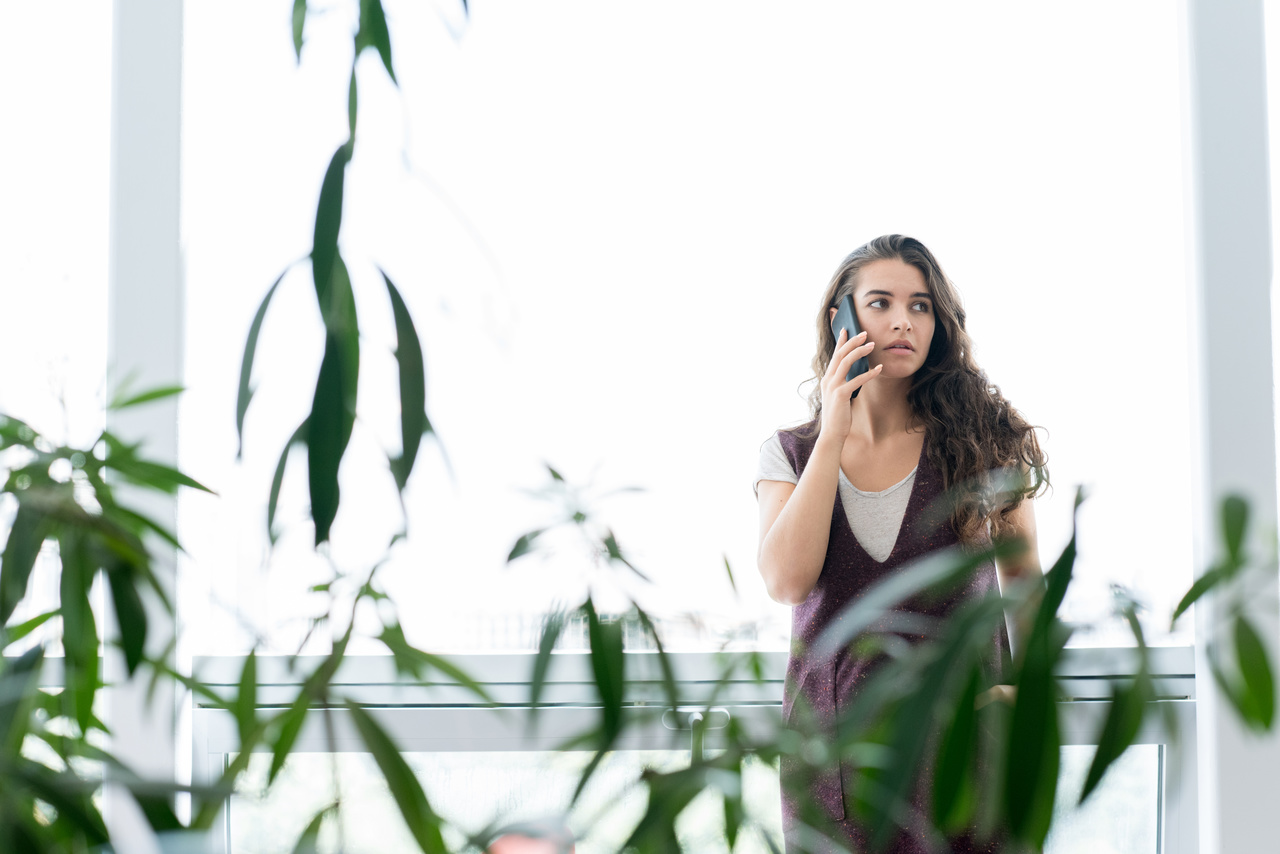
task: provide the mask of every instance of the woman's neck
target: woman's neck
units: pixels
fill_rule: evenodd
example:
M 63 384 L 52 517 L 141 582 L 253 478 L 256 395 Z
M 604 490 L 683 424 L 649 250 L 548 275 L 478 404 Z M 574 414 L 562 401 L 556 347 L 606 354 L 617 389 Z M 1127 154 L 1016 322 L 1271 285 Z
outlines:
M 898 436 L 920 426 L 907 397 L 913 377 L 895 378 L 878 377 L 862 388 L 853 403 L 852 420 L 850 432 L 872 443 Z

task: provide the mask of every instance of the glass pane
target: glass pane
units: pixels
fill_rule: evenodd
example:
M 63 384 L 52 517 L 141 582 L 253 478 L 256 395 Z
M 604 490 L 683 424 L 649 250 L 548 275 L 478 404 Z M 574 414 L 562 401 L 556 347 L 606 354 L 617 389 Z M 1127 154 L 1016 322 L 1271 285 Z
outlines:
M 1158 854 L 1158 833 L 1160 805 L 1161 745 L 1137 745 L 1130 748 L 1108 771 L 1099 787 L 1081 807 L 1076 804 L 1095 752 L 1093 746 L 1068 746 L 1063 748 L 1057 801 L 1055 805 L 1055 828 L 1046 845 L 1045 854 L 1074 854 L 1085 851 L 1095 854 Z
M 232 853 L 237 854 L 273 854 L 287 852 L 313 815 L 333 798 L 335 776 L 341 780 L 344 816 L 341 828 L 348 853 L 413 850 L 413 843 L 371 756 L 364 754 L 297 754 L 289 758 L 269 798 L 253 794 L 262 790 L 270 764 L 270 755 L 255 756 L 231 806 Z M 460 753 L 406 754 L 435 810 L 465 832 L 476 832 L 493 820 L 533 821 L 557 815 L 568 804 L 580 774 L 593 755 L 583 752 Z M 682 751 L 628 751 L 608 755 L 566 823 L 575 836 L 578 854 L 618 851 L 646 807 L 645 791 L 632 785 L 644 767 L 668 771 L 687 765 L 689 753 Z M 758 835 L 763 831 L 781 839 L 777 769 L 749 760 L 744 775 L 747 812 L 762 819 L 765 827 L 743 832 L 735 852 L 766 852 L 769 848 Z M 686 850 L 704 852 L 724 851 L 722 799 L 705 792 L 690 805 L 677 827 Z M 321 852 L 337 851 L 337 829 L 330 825 L 320 839 Z M 457 844 L 463 837 L 455 833 L 450 842 Z
M 1153 636 L 1190 580 L 1187 371 L 1146 367 L 1186 330 L 1178 6 L 1161 1 L 1055 4 L 914 2 L 810 5 L 660 2 L 630 6 L 575 2 L 485 4 L 465 23 L 415 3 L 386 1 L 401 86 L 394 90 L 371 52 L 359 62 L 361 126 L 347 191 L 344 241 L 366 330 L 363 414 L 343 476 L 343 504 L 331 559 L 346 570 L 370 566 L 400 524 L 384 452 L 398 448 L 397 411 L 376 405 L 394 388 L 393 333 L 375 261 L 401 285 L 427 348 L 428 406 L 451 466 L 428 441 L 407 496 L 411 536 L 385 568 L 410 639 L 436 649 L 528 649 L 537 614 L 556 601 L 579 601 L 593 560 L 571 541 L 508 567 L 505 560 L 518 535 L 548 522 L 549 511 L 526 495 L 548 481 L 544 460 L 597 493 L 629 485 L 646 490 L 591 502 L 654 585 L 644 605 L 671 618 L 690 612 L 706 627 L 677 646 L 714 648 L 740 620 L 760 620 L 750 645 L 786 649 L 789 610 L 769 600 L 755 570 L 757 510 L 750 486 L 760 444 L 776 427 L 801 418 L 816 303 L 836 263 L 857 244 L 890 230 L 916 234 L 931 246 L 962 292 L 980 364 L 1032 423 L 1043 425 L 1056 490 L 1036 507 L 1045 566 L 1067 541 L 1075 484 L 1094 486 L 1081 515 L 1079 581 L 1066 610 L 1080 619 L 1109 609 L 1111 580 L 1131 585 L 1151 608 Z M 305 632 L 306 584 L 328 580 L 329 563 L 310 554 L 302 455 L 285 476 L 276 571 L 266 571 L 265 501 L 280 449 L 307 412 L 322 344 L 305 261 L 286 278 L 266 322 L 243 465 L 235 466 L 234 405 L 241 347 L 258 302 L 280 271 L 309 252 L 317 189 L 331 153 L 344 140 L 352 5 L 310 18 L 300 67 L 293 57 L 288 0 L 187 3 L 183 158 L 188 327 L 181 463 L 222 497 L 183 495 L 181 529 L 198 569 L 190 580 L 217 605 L 191 617 L 193 654 L 234 654 L 259 630 L 288 652 Z M 1141 463 L 1115 425 L 1140 425 Z M 729 587 L 721 556 L 729 557 L 741 595 Z
M 390 793 L 368 754 L 296 754 L 289 759 L 268 798 L 262 795 L 271 756 L 255 756 L 231 804 L 232 851 L 236 854 L 273 854 L 287 851 L 314 814 L 334 799 L 334 779 L 341 780 L 344 815 L 341 829 L 348 852 L 378 852 L 413 848 Z M 435 809 L 463 832 L 475 832 L 493 821 L 535 821 L 557 815 L 570 800 L 578 776 L 591 757 L 591 753 L 522 752 L 500 753 L 460 752 L 406 755 Z M 1064 746 L 1054 829 L 1045 854 L 1156 854 L 1159 810 L 1160 745 L 1142 745 L 1131 748 L 1113 767 L 1084 807 L 1074 806 L 1095 750 L 1090 746 Z M 566 823 L 577 839 L 579 854 L 617 851 L 645 809 L 645 792 L 631 785 L 643 767 L 670 771 L 687 765 L 688 753 L 681 751 L 628 751 L 609 755 Z M 744 776 L 746 807 L 761 823 L 743 837 L 734 851 L 766 851 L 760 832 L 781 839 L 777 768 L 750 760 Z M 723 814 L 719 798 L 706 792 L 692 803 L 678 827 L 687 850 L 703 852 L 723 851 Z M 336 851 L 337 829 L 330 824 L 321 838 L 321 851 Z

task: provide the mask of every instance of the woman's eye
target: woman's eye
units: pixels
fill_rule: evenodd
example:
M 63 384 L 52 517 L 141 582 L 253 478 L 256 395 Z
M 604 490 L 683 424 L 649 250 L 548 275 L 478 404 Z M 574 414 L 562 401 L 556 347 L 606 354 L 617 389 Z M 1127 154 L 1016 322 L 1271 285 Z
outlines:
M 913 305 L 913 308 L 922 313 L 928 313 L 930 309 L 929 303 L 923 302 L 918 302 Z
M 887 302 L 882 299 L 872 300 L 869 304 L 868 302 L 868 307 L 877 308 L 881 307 Z

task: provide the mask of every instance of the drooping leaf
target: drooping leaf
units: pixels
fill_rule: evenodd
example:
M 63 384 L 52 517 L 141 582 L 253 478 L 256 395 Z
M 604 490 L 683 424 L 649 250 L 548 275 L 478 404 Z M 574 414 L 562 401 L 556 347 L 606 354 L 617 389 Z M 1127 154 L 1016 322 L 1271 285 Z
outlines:
M 109 410 L 116 411 L 178 395 L 185 391 L 185 387 L 180 385 L 170 385 L 154 388 L 130 397 L 111 401 L 108 405 Z
M 316 547 L 328 540 L 340 501 L 338 478 L 340 464 L 346 448 L 344 426 L 347 419 L 345 377 L 342 363 L 344 342 L 337 335 L 330 333 L 326 338 L 325 350 L 308 420 L 307 440 L 309 484 L 312 516 L 314 521 Z
M 7 622 L 17 605 L 25 596 L 29 578 L 49 528 L 48 522 L 42 514 L 25 502 L 20 502 L 11 527 L 0 564 L 0 625 Z
M 1170 628 L 1172 630 L 1178 619 L 1183 614 L 1201 597 L 1229 577 L 1226 571 L 1221 567 L 1213 567 L 1197 578 L 1177 605 L 1171 619 Z
M 17 755 L 21 749 L 27 731 L 34 694 L 38 694 L 37 682 L 44 659 L 44 646 L 40 645 L 32 648 L 17 658 L 7 659 L 4 667 L 0 672 L 0 748 L 4 749 L 6 756 Z
M 52 618 L 60 615 L 60 609 L 55 609 L 39 615 L 16 625 L 4 628 L 4 637 L 7 643 L 11 644 L 25 637 L 30 634 Z
M 602 733 L 605 743 L 612 743 L 621 730 L 622 718 L 622 706 L 625 682 L 625 662 L 622 625 L 619 620 L 602 620 L 597 613 L 592 601 L 589 596 L 583 606 L 587 615 L 590 656 L 595 683 L 601 702 Z
M 430 428 L 425 406 L 425 364 L 421 343 L 411 316 L 401 294 L 386 274 L 382 272 L 392 306 L 397 336 L 396 357 L 398 363 L 401 415 L 402 454 L 392 464 L 392 471 L 399 489 L 403 491 L 414 465 L 422 437 Z
M 656 625 L 651 618 L 638 604 L 634 604 L 638 619 L 655 644 L 658 660 L 662 674 L 664 690 L 669 707 L 673 709 L 679 706 L 679 696 L 677 683 L 672 665 L 669 657 L 665 651 Z
M 148 620 L 146 609 L 135 584 L 136 579 L 126 564 L 120 563 L 110 568 L 107 577 L 117 618 L 121 647 L 124 653 L 128 675 L 133 676 L 143 659 L 148 629 Z
M 550 475 L 555 482 L 564 483 L 564 477 L 554 468 L 548 464 L 544 464 Z
M 375 47 L 392 82 L 398 85 L 393 65 L 389 32 L 381 0 L 361 0 L 360 27 L 356 37 L 357 53 L 368 47 Z
M 248 749 L 253 734 L 257 727 L 257 695 L 256 650 L 251 650 L 243 665 L 233 709 L 239 730 L 241 749 Z
M 1005 804 L 1011 830 L 1016 837 L 1034 846 L 1042 846 L 1051 821 L 1060 759 L 1060 740 L 1056 704 L 1054 672 L 1069 633 L 1056 617 L 1071 580 L 1076 554 L 1075 522 L 1073 513 L 1073 534 L 1062 553 L 1046 576 L 1046 585 L 1027 644 L 1017 682 L 1018 694 L 1010 722 L 1006 772 Z M 1079 506 L 1082 496 L 1078 490 L 1075 507 Z
M 344 190 L 345 168 L 351 157 L 352 149 L 349 141 L 337 149 L 332 157 L 323 180 L 317 208 L 312 253 L 313 279 L 319 304 L 323 313 L 329 302 L 328 294 L 332 281 L 334 263 L 338 253 L 337 243 L 341 225 Z
M 651 579 L 635 566 L 624 556 L 613 532 L 610 529 L 603 540 L 607 555 L 610 561 L 615 561 L 621 563 L 643 580 L 651 583 Z
M 112 518 L 117 518 L 131 527 L 136 533 L 141 534 L 143 530 L 151 531 L 180 552 L 185 552 L 174 533 L 150 517 L 117 504 L 103 510 L 103 515 Z
M 391 738 L 368 712 L 356 703 L 348 700 L 346 706 L 363 742 L 373 756 L 413 837 L 424 854 L 448 854 L 441 832 L 442 821 L 432 808 L 421 785 Z
M 276 541 L 278 536 L 274 525 L 274 521 L 286 466 L 289 453 L 295 445 L 306 444 L 309 419 L 304 419 L 286 443 L 282 451 L 274 473 L 269 495 L 267 514 L 267 527 L 272 546 Z
M 1265 647 L 1257 632 L 1242 614 L 1235 618 L 1234 635 L 1237 657 L 1245 691 L 1253 711 L 1254 719 L 1261 730 L 1270 730 L 1274 719 L 1276 697 L 1274 677 Z
M 307 0 L 294 0 L 292 12 L 292 35 L 296 61 L 300 64 L 300 55 L 303 44 L 304 29 L 307 10 Z
M 350 77 L 348 96 L 348 110 L 349 136 L 352 140 L 355 138 L 358 116 L 358 89 L 355 69 L 355 65 L 353 64 Z
M 270 303 L 280 284 L 290 268 L 286 268 L 277 278 L 268 290 L 257 310 L 250 327 L 243 354 L 238 388 L 236 418 L 237 440 L 237 459 L 242 458 L 244 422 L 248 408 L 255 391 L 251 384 L 252 371 L 259 335 Z M 297 22 L 297 37 L 300 50 L 301 24 Z M 305 16 L 305 0 L 297 1 Z M 297 20 L 298 9 L 295 5 L 295 22 Z
M 401 625 L 397 624 L 385 626 L 380 638 L 392 653 L 398 670 L 403 673 L 408 673 L 419 679 L 424 679 L 427 671 L 435 670 L 467 689 L 478 698 L 484 702 L 492 704 L 495 700 L 484 687 L 464 670 L 446 658 L 414 647 L 406 639 Z
M 1238 495 L 1228 495 L 1222 500 L 1221 513 L 1223 540 L 1228 552 L 1228 558 L 1231 564 L 1239 565 L 1243 562 L 1242 551 L 1243 540 L 1248 520 L 1249 506 L 1246 500 Z
M 520 536 L 512 548 L 507 558 L 508 563 L 512 562 L 517 559 L 530 552 L 536 539 L 544 533 L 546 529 L 537 529 Z
M 107 451 L 103 466 L 112 470 L 127 481 L 168 494 L 174 494 L 183 486 L 214 494 L 209 488 L 171 466 L 142 458 L 137 455 L 137 444 L 127 444 L 107 431 L 102 434 Z
M 1097 747 L 1078 801 L 1082 804 L 1097 788 L 1109 768 L 1133 743 L 1141 724 L 1144 704 L 1149 696 L 1149 677 L 1144 673 L 1138 676 L 1131 686 L 1116 686 L 1112 692 L 1112 702 L 1098 739 Z
M 848 646 L 860 635 L 900 603 L 928 589 L 943 586 L 958 578 L 965 577 L 976 568 L 996 558 L 1013 553 L 1015 544 L 1001 543 L 989 548 L 971 552 L 960 548 L 940 550 L 893 573 L 858 596 L 822 633 L 811 648 L 811 659 L 819 661 L 826 660 Z
M 330 803 L 316 813 L 300 835 L 293 850 L 293 854 L 317 854 L 318 850 L 317 846 L 319 833 L 325 819 L 336 811 L 336 806 Z
M 303 692 L 291 706 L 277 717 L 278 727 L 272 746 L 272 762 L 269 770 L 268 785 L 272 784 L 283 767 L 303 726 L 310 704 L 309 698 Z
M 565 611 L 557 610 L 546 615 L 538 651 L 535 657 L 533 670 L 530 682 L 530 720 L 535 719 L 539 708 L 538 703 L 541 697 L 549 667 L 552 652 L 565 624 L 566 616 Z
M 729 582 L 735 594 L 738 595 L 739 593 L 729 560 L 728 560 L 727 555 L 722 555 L 724 565 Z
M 977 738 L 977 725 L 976 700 L 981 682 L 981 670 L 975 667 L 956 703 L 954 716 L 944 733 L 939 751 L 933 793 L 934 821 L 940 827 L 951 829 L 965 826 L 970 818 L 964 813 L 962 793 L 969 783 L 970 764 Z
M 95 568 L 89 562 L 83 532 L 65 527 L 58 534 L 62 567 L 60 581 L 60 605 L 63 616 L 64 671 L 67 687 L 63 694 L 69 706 L 69 711 L 84 732 L 90 728 L 93 701 L 99 682 L 98 631 L 88 595 Z
M 580 776 L 569 805 L 571 809 L 577 803 L 578 799 L 606 756 L 608 751 L 605 749 L 600 749 L 594 755 L 585 768 Z

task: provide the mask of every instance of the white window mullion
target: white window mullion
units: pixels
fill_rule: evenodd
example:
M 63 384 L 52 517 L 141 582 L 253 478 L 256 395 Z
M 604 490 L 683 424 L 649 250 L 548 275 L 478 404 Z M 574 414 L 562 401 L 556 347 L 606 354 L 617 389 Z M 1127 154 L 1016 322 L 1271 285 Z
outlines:
M 1276 470 L 1271 313 L 1272 276 L 1263 5 L 1261 1 L 1185 0 L 1185 37 L 1192 202 L 1190 229 L 1194 264 L 1192 349 L 1193 417 L 1197 478 L 1190 486 L 1196 499 L 1195 566 L 1201 573 L 1213 558 L 1218 536 L 1217 504 L 1229 491 L 1244 494 L 1251 504 L 1255 552 L 1263 547 L 1262 535 L 1276 524 Z M 1200 819 L 1200 854 L 1268 850 L 1280 831 L 1280 816 L 1275 809 L 1275 768 L 1280 766 L 1280 731 L 1263 738 L 1247 733 L 1215 685 L 1203 654 L 1217 617 L 1210 607 L 1196 613 Z M 1254 601 L 1258 622 L 1266 631 L 1273 653 L 1280 648 L 1276 633 L 1277 603 L 1270 595 Z
M 179 158 L 183 4 L 174 0 L 115 0 L 113 29 L 108 364 L 108 386 L 112 389 L 128 377 L 134 389 L 181 383 L 182 332 L 182 280 L 179 246 Z M 115 754 L 145 777 L 168 781 L 175 778 L 175 692 L 163 680 L 149 702 L 145 678 L 126 683 L 122 657 L 108 654 L 105 660 L 105 679 L 112 687 L 107 693 L 105 710 Z M 147 456 L 173 465 L 177 458 L 177 402 L 173 399 L 108 415 L 108 429 L 129 442 L 143 442 Z M 125 794 L 108 789 L 106 815 L 118 850 L 136 850 L 142 819 Z M 176 527 L 176 501 L 128 493 L 125 498 L 171 529 Z M 149 648 L 159 651 L 174 628 L 162 609 L 149 602 Z M 174 590 L 175 553 L 152 542 L 160 580 Z M 107 623 L 108 639 L 115 635 L 114 623 Z

